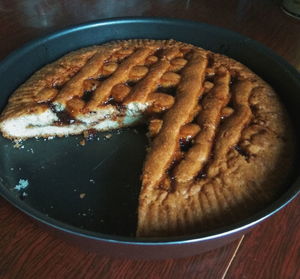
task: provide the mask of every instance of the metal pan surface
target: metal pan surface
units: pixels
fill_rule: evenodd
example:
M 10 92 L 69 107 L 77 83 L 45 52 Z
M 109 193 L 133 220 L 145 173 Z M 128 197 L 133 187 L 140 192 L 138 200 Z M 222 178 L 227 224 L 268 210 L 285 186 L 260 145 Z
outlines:
M 95 138 L 82 147 L 79 143 L 82 137 L 55 138 L 51 140 L 31 139 L 17 145 L 0 136 L 0 194 L 12 204 L 30 216 L 58 232 L 66 239 L 85 247 L 106 255 L 132 257 L 157 258 L 190 256 L 225 244 L 237 238 L 256 224 L 269 217 L 290 202 L 300 190 L 298 157 L 294 164 L 294 175 L 280 198 L 255 215 L 238 223 L 212 231 L 180 237 L 147 239 L 134 237 L 136 225 L 139 182 L 147 141 L 144 127 L 133 129 L 126 129 L 97 134 Z M 116 18 L 88 23 L 68 28 L 31 42 L 7 57 L 0 65 L 0 93 L 0 109 L 3 109 L 10 94 L 32 74 L 46 64 L 55 60 L 70 51 L 83 47 L 106 42 L 111 40 L 137 38 L 164 39 L 173 39 L 192 44 L 227 55 L 243 63 L 269 83 L 279 93 L 291 116 L 297 135 L 300 130 L 300 123 L 296 113 L 300 110 L 300 74 L 278 56 L 262 45 L 237 33 L 207 24 L 174 19 L 156 18 Z

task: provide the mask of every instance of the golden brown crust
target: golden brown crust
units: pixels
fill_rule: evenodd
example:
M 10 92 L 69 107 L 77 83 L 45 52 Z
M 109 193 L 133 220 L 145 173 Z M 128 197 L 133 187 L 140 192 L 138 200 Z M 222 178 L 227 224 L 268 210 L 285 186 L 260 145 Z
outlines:
M 105 62 L 123 60 L 123 65 L 116 75 L 110 77 L 114 82 L 106 80 L 106 84 L 117 84 L 117 81 L 127 80 L 127 76 L 121 73 L 127 67 L 128 63 L 125 58 L 130 56 L 136 49 L 144 48 L 145 55 L 149 61 L 145 60 L 145 65 L 150 61 L 149 66 L 156 62 L 156 56 L 146 55 L 148 53 L 152 53 L 158 49 L 178 49 L 182 47 L 193 47 L 190 45 L 172 40 L 160 40 L 135 39 L 124 41 L 114 41 L 98 46 L 94 46 L 74 51 L 66 55 L 54 62 L 45 66 L 34 74 L 12 94 L 6 107 L 0 117 L 0 122 L 13 117 L 17 117 L 31 113 L 40 113 L 44 112 L 46 108 L 43 104 L 37 105 L 41 94 L 45 89 L 58 88 L 57 95 L 52 95 L 50 101 L 64 105 L 73 98 L 80 97 L 84 94 L 83 85 L 85 80 L 101 76 L 106 73 L 102 66 L 106 66 Z M 99 89 L 96 94 L 86 106 L 85 110 L 94 109 L 98 104 L 104 102 L 108 93 Z M 137 56 L 130 67 L 134 67 L 143 57 L 138 54 L 132 54 Z M 119 49 L 122 53 L 117 53 Z M 104 85 L 100 86 L 103 90 Z M 111 86 L 106 85 L 111 89 Z
M 75 51 L 68 54 L 56 61 L 44 67 L 38 71 L 14 92 L 9 99 L 8 104 L 5 108 L 0 117 L 0 121 L 3 121 L 9 118 L 28 114 L 29 112 L 36 113 L 41 113 L 48 108 L 44 105 L 37 105 L 37 100 L 45 88 L 52 88 L 59 87 L 65 83 L 81 69 L 86 63 L 97 51 L 97 47 L 95 46 Z
M 230 75 L 226 69 L 223 73 L 216 73 L 216 77 L 214 81 L 215 87 L 204 97 L 201 114 L 198 117 L 198 121 L 201 131 L 195 139 L 192 147 L 187 153 L 183 160 L 179 164 L 174 171 L 174 175 L 177 182 L 186 182 L 197 175 L 201 170 L 203 166 L 208 160 L 210 156 L 214 138 L 221 118 L 221 110 L 226 106 L 229 101 L 229 91 Z
M 171 163 L 179 140 L 179 135 L 180 129 L 187 121 L 190 113 L 196 105 L 201 92 L 207 61 L 205 53 L 197 50 L 193 53 L 192 58 L 190 63 L 188 62 L 186 67 L 182 73 L 182 77 L 181 82 L 178 86 L 177 90 L 175 103 L 171 109 L 167 111 L 164 117 L 162 128 L 152 144 L 151 149 L 146 159 L 143 174 L 143 184 L 142 193 L 156 186 Z
M 223 225 L 235 222 L 259 210 L 278 196 L 285 184 L 293 161 L 293 153 L 295 149 L 295 143 L 289 120 L 285 111 L 273 89 L 247 68 L 241 64 L 225 56 L 210 53 L 211 65 L 206 69 L 207 75 L 204 84 L 208 83 L 209 90 L 204 90 L 204 97 L 200 99 L 200 108 L 199 116 L 193 117 L 201 127 L 190 148 L 182 155 L 176 158 L 175 166 L 166 171 L 172 182 L 167 185 L 165 177 L 150 189 L 142 191 L 140 198 L 138 235 L 145 236 L 179 235 L 212 229 Z M 196 140 L 209 134 L 205 126 L 212 125 L 216 130 L 207 141 L 199 140 L 203 146 L 197 149 Z M 218 69 L 224 68 L 230 73 L 231 79 L 229 89 L 227 80 L 223 77 L 223 85 L 218 78 Z M 193 153 L 194 157 L 186 164 L 189 152 Z M 203 158 L 204 164 L 196 163 L 199 158 Z M 153 128 L 154 134 L 158 133 L 159 126 Z M 215 119 L 214 110 L 218 111 L 219 117 Z M 229 90 L 230 101 L 225 99 Z M 179 174 L 185 179 L 178 180 Z M 216 103 L 210 108 L 210 102 Z M 196 178 L 194 169 L 198 170 Z M 210 93 L 212 100 L 208 101 Z M 212 72 L 215 77 L 212 81 Z M 220 124 L 216 123 L 221 120 Z
M 6 120 L 25 115 L 39 114 L 48 110 L 51 105 L 70 114 L 74 118 L 107 107 L 125 106 L 136 103 L 146 104 L 145 115 L 149 116 L 149 136 L 151 140 L 150 148 L 144 164 L 142 176 L 142 186 L 139 199 L 137 236 L 150 236 L 177 235 L 211 229 L 221 225 L 234 222 L 254 212 L 276 197 L 287 179 L 293 156 L 294 142 L 288 117 L 273 89 L 241 63 L 222 55 L 213 53 L 191 45 L 171 40 L 158 41 L 138 40 L 117 41 L 72 52 L 40 70 L 14 92 L 0 118 L 0 124 Z
M 152 50 L 148 48 L 140 48 L 133 54 L 121 64 L 114 74 L 102 83 L 100 85 L 96 90 L 92 98 L 87 105 L 87 110 L 92 111 L 96 109 L 99 105 L 103 105 L 110 95 L 112 89 L 115 85 L 124 83 L 128 81 L 130 72 L 132 68 L 140 63 L 148 57 Z
M 62 104 L 66 104 L 68 101 L 77 96 L 81 97 L 84 93 L 83 88 L 84 81 L 88 79 L 97 77 L 98 72 L 99 68 L 103 67 L 103 65 L 106 59 L 111 56 L 111 54 L 118 48 L 110 48 L 112 49 L 104 48 L 100 48 L 84 66 L 80 70 L 74 77 L 67 82 L 59 93 L 54 100 L 54 102 Z

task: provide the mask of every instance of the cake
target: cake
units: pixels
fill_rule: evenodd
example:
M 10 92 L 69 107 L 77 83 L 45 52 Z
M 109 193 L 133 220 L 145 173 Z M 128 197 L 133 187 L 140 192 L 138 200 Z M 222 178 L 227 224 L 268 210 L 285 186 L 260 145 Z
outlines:
M 188 44 L 171 40 L 133 39 L 135 40 L 116 41 L 71 52 L 36 72 L 12 94 L 0 118 L 0 128 L 3 136 L 13 140 L 22 140 L 33 137 L 67 136 L 92 131 L 103 131 L 140 124 L 148 126 L 149 145 L 142 172 L 138 211 L 137 236 L 148 237 L 180 235 L 209 230 L 238 221 L 251 215 L 274 200 L 284 189 L 290 173 L 294 149 L 294 139 L 289 118 L 277 95 L 269 85 L 244 65 L 228 57 Z

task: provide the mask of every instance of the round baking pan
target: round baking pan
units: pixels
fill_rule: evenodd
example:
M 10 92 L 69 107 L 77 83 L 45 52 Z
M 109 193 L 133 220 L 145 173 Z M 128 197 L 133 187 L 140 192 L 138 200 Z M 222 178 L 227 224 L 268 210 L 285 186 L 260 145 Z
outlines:
M 211 231 L 178 237 L 162 238 L 135 238 L 138 197 L 140 184 L 139 180 L 147 143 L 144 126 L 98 134 L 84 146 L 80 146 L 81 136 L 48 139 L 32 139 L 16 144 L 0 136 L 0 193 L 9 202 L 30 216 L 58 232 L 66 239 L 86 248 L 95 250 L 102 254 L 118 256 L 152 258 L 179 257 L 190 256 L 225 244 L 237 238 L 258 223 L 271 216 L 293 199 L 299 191 L 298 158 L 294 162 L 293 174 L 281 197 L 254 215 L 240 222 Z M 83 47 L 106 42 L 111 40 L 137 38 L 164 39 L 173 39 L 192 44 L 227 55 L 243 63 L 273 86 L 280 95 L 290 114 L 297 134 L 300 130 L 298 113 L 300 109 L 300 74 L 283 60 L 261 44 L 236 33 L 217 27 L 202 23 L 173 19 L 149 18 L 117 18 L 88 23 L 68 28 L 29 43 L 6 58 L 0 65 L 0 93 L 0 109 L 3 109 L 10 94 L 33 73 L 46 64 L 53 61 L 70 51 Z

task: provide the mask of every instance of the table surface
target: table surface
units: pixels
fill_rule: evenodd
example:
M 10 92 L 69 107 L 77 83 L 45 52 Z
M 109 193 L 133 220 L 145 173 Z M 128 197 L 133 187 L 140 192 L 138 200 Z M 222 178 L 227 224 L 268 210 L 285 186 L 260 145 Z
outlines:
M 256 227 L 251 232 L 232 243 L 219 249 L 189 258 L 155 261 L 116 259 L 100 256 L 69 245 L 39 226 L 28 217 L 0 197 L 0 278 L 195 278 L 296 278 L 300 278 L 300 196 L 285 208 L 271 218 Z M 284 14 L 280 8 L 280 1 L 262 0 L 205 0 L 159 0 L 132 0 L 128 1 L 98 0 L 83 1 L 75 0 L 0 0 L 0 60 L 10 52 L 30 40 L 67 26 L 93 20 L 118 16 L 154 16 L 182 18 L 205 22 L 234 30 L 263 43 L 285 59 L 300 71 L 300 22 Z

